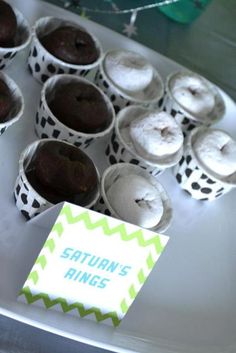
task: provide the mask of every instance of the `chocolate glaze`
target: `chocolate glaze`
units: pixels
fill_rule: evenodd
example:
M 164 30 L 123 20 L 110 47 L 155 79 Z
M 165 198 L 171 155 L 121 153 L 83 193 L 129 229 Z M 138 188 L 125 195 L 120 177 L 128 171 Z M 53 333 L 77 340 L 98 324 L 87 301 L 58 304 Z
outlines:
M 72 82 L 67 84 L 63 84 L 54 91 L 54 98 L 50 101 L 48 103 L 50 109 L 57 119 L 70 128 L 80 132 L 89 133 L 96 133 L 102 131 L 108 127 L 112 119 L 112 114 L 109 110 L 103 97 L 98 90 L 91 85 L 83 82 Z
M 86 32 L 79 29 L 75 27 L 69 26 L 65 26 L 57 28 L 48 34 L 39 38 L 42 45 L 53 55 L 57 58 L 65 62 L 78 65 L 83 65 L 90 64 L 96 61 L 99 57 L 99 53 L 93 40 L 91 36 Z
M 43 197 L 50 202 L 54 204 L 59 202 L 66 201 L 83 206 L 87 205 L 92 201 L 98 190 L 98 176 L 94 165 L 91 159 L 77 147 L 71 146 L 58 141 L 48 141 L 39 147 L 25 171 L 26 176 L 29 182 L 36 191 Z
M 12 99 L 10 91 L 8 87 L 4 81 L 2 80 L 0 80 L 0 123 L 3 123 L 9 120 L 9 115 L 12 105 Z
M 17 22 L 15 14 L 13 10 L 10 5 L 5 2 L 1 0 L 0 1 L 0 47 L 10 47 L 14 46 L 14 39 L 16 34 L 17 28 Z

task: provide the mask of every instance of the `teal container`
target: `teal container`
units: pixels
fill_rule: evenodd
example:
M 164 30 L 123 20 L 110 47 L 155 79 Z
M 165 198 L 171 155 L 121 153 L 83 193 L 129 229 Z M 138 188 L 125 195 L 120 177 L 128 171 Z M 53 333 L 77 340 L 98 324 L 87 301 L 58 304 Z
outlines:
M 186 24 L 190 23 L 195 20 L 198 16 L 200 16 L 207 6 L 212 0 L 179 0 L 178 2 L 171 4 L 162 6 L 158 8 L 160 11 L 169 17 L 173 20 L 181 23 Z M 157 3 L 159 2 L 158 0 Z

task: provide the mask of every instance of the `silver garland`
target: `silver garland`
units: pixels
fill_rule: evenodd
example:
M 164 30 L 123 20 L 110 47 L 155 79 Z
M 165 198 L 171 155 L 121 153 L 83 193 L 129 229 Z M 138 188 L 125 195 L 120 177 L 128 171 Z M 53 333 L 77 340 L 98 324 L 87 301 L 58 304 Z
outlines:
M 154 3 L 134 8 L 129 9 L 117 10 L 107 10 L 93 9 L 82 6 L 80 6 L 80 1 L 78 0 L 70 0 L 72 1 L 67 1 L 63 4 L 66 8 L 71 7 L 75 7 L 81 10 L 82 11 L 105 14 L 117 14 L 136 13 L 137 16 L 137 12 L 163 6 L 169 5 L 177 2 L 181 0 L 166 0 L 156 3 Z

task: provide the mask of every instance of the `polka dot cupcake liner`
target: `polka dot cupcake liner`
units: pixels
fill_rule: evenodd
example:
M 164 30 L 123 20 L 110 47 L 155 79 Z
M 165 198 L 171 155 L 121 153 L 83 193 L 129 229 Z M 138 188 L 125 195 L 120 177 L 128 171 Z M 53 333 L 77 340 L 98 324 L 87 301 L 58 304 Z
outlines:
M 108 96 L 112 103 L 114 107 L 116 113 L 117 113 L 122 109 L 132 104 L 132 101 L 126 98 L 114 91 L 105 78 L 99 69 L 98 69 L 95 75 L 94 81 L 97 86 Z
M 182 107 L 175 99 L 172 93 L 172 86 L 174 82 L 177 75 L 182 73 L 176 72 L 169 75 L 166 81 L 166 91 L 163 98 L 162 109 L 171 115 L 178 122 L 182 129 L 184 136 L 187 136 L 194 128 L 204 126 L 208 127 L 216 123 L 224 116 L 225 112 L 225 105 L 222 97 L 218 89 L 212 84 L 208 81 L 202 77 L 194 73 L 189 72 L 189 75 L 193 75 L 202 79 L 208 85 L 209 89 L 214 93 L 215 99 L 215 106 L 213 110 L 204 120 L 200 120 L 195 116 Z M 186 75 L 186 72 L 183 72 L 183 75 Z
M 198 122 L 197 121 L 190 118 L 183 110 L 179 110 L 181 109 L 179 105 L 173 101 L 173 99 L 166 93 L 163 99 L 163 104 L 162 109 L 173 117 L 181 127 L 182 130 L 184 134 L 184 136 L 188 135 L 190 131 L 192 131 L 194 128 L 202 126 L 202 123 Z M 209 126 L 209 123 L 208 125 L 205 126 Z
M 128 163 L 136 165 L 147 171 L 149 173 L 153 175 L 153 176 L 157 176 L 164 172 L 164 169 L 160 169 L 159 167 L 156 167 L 149 165 L 142 160 L 136 155 L 133 154 L 129 152 L 121 142 L 118 137 L 115 130 L 114 129 L 108 144 L 105 150 L 105 154 L 108 162 L 111 165 L 118 163 Z
M 69 74 L 76 75 L 84 77 L 87 76 L 90 71 L 94 69 L 99 65 L 102 55 L 102 48 L 97 38 L 89 32 L 89 33 L 93 39 L 100 54 L 98 59 L 94 63 L 86 65 L 78 65 L 66 63 L 59 59 L 55 57 L 46 50 L 40 42 L 39 38 L 44 34 L 48 33 L 57 28 L 63 26 L 71 26 L 76 27 L 86 32 L 88 32 L 85 28 L 76 23 L 62 19 L 51 17 L 43 17 L 38 20 L 35 24 L 33 28 L 32 35 L 32 41 L 28 59 L 28 67 L 31 73 L 35 79 L 42 83 L 43 83 L 49 78 L 55 75 L 60 74 Z
M 10 65 L 13 60 L 18 53 L 23 50 L 29 45 L 31 38 L 31 32 L 30 27 L 27 20 L 24 17 L 16 8 L 12 7 L 13 10 L 16 16 L 17 22 L 17 32 L 15 40 L 16 45 L 13 47 L 6 48 L 0 47 L 0 70 L 2 70 Z
M 173 172 L 176 179 L 181 188 L 186 191 L 189 195 L 195 199 L 205 201 L 212 201 L 220 197 L 230 191 L 234 187 L 236 187 L 236 182 L 226 182 L 217 178 L 209 173 L 199 162 L 197 159 L 193 149 L 193 143 L 198 133 L 204 128 L 200 127 L 193 130 L 188 137 L 187 140 L 183 156 L 177 165 L 173 168 Z
M 5 83 L 8 87 L 10 91 L 12 99 L 12 106 L 7 121 L 0 123 L 0 135 L 2 135 L 6 130 L 20 119 L 23 114 L 24 108 L 24 99 L 21 91 L 13 79 L 12 79 L 7 75 L 2 72 L 0 72 L 0 80 L 4 81 Z
M 28 220 L 34 217 L 53 206 L 53 204 L 44 198 L 32 187 L 27 178 L 25 172 L 26 169 L 36 152 L 38 147 L 45 143 L 49 141 L 57 141 L 54 139 L 49 139 L 45 140 L 38 140 L 27 146 L 20 156 L 19 165 L 19 173 L 16 180 L 13 193 L 15 201 L 17 207 L 24 217 Z M 98 201 L 100 195 L 99 190 L 93 200 L 89 204 L 83 207 L 92 208 L 94 204 Z M 99 173 L 96 167 L 96 168 L 98 177 L 99 177 Z M 62 142 L 63 144 L 67 144 L 66 142 Z
M 138 116 L 143 112 L 146 112 L 146 109 L 140 106 L 133 105 L 127 108 L 122 109 L 118 114 L 115 121 L 115 128 L 112 134 L 105 151 L 105 154 L 109 164 L 122 163 L 122 162 L 134 164 L 139 166 L 154 176 L 156 176 L 162 173 L 167 169 L 178 163 L 182 155 L 183 151 L 183 146 L 175 153 L 173 155 L 157 160 L 159 161 L 154 162 L 150 160 L 146 160 L 137 154 L 135 150 L 130 143 L 128 144 L 124 139 L 121 132 L 121 128 L 125 126 Z
M 35 119 L 35 130 L 39 138 L 55 138 L 61 140 L 66 141 L 78 147 L 82 148 L 86 148 L 92 144 L 93 142 L 103 138 L 108 135 L 112 131 L 114 124 L 115 118 L 115 114 L 114 109 L 111 103 L 104 93 L 97 88 L 94 84 L 83 78 L 76 76 L 67 75 L 57 75 L 51 78 L 45 83 L 41 92 L 41 97 L 39 105 L 37 111 Z M 62 123 L 54 116 L 49 107 L 47 102 L 54 93 L 53 93 L 56 86 L 62 83 L 69 83 L 71 82 L 83 82 L 99 90 L 107 105 L 112 117 L 110 125 L 104 130 L 100 132 L 96 133 L 91 133 L 89 134 L 76 131 L 68 127 Z M 70 109 L 68 106 L 68 110 Z
M 160 193 L 163 204 L 164 210 L 163 215 L 158 224 L 149 230 L 155 231 L 161 233 L 165 232 L 169 227 L 171 223 L 173 215 L 173 212 L 170 198 L 161 184 L 152 176 L 140 167 L 133 165 L 124 163 L 120 163 L 111 166 L 106 169 L 103 174 L 101 180 L 101 195 L 98 201 L 93 208 L 97 212 L 120 219 L 119 215 L 115 211 L 112 207 L 106 195 L 108 189 L 114 182 L 118 177 L 127 175 L 131 174 L 136 174 L 141 176 L 150 181 L 152 185 L 156 187 Z
M 155 96 L 155 97 L 147 99 L 139 99 L 129 95 L 123 92 L 116 87 L 111 81 L 106 74 L 104 70 L 103 64 L 104 58 L 103 58 L 95 75 L 94 80 L 95 84 L 108 96 L 112 103 L 117 114 L 121 109 L 134 104 L 137 105 L 142 105 L 147 107 L 150 106 L 160 107 L 162 105 L 162 101 L 164 92 L 164 85 L 162 79 L 156 70 L 154 70 L 154 75 L 155 81 L 158 86 L 158 91 Z

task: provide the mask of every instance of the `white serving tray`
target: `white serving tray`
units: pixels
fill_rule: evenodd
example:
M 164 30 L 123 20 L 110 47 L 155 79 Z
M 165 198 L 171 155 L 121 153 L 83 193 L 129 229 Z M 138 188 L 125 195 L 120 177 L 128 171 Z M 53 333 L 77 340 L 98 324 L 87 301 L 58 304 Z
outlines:
M 0 313 L 17 320 L 72 339 L 117 352 L 162 353 L 172 352 L 185 353 L 230 353 L 236 351 L 236 283 L 235 278 L 236 256 L 236 190 L 212 203 L 202 203 L 191 199 L 179 188 L 170 170 L 159 177 L 171 197 L 174 209 L 174 217 L 173 222 L 167 233 L 171 238 L 166 250 L 126 316 L 119 327 L 114 329 L 104 324 L 96 324 L 86 319 L 77 319 L 67 315 L 18 303 L 16 298 L 37 253 L 45 240 L 45 232 L 35 230 L 35 221 L 27 223 L 19 213 L 14 204 L 12 193 L 18 169 L 18 160 L 21 152 L 27 144 L 37 139 L 33 127 L 35 114 L 41 87 L 30 75 L 26 66 L 27 51 L 18 56 L 7 72 L 17 83 L 23 92 L 26 106 L 23 118 L 0 137 L 0 274 Z M 163 77 L 180 67 L 178 64 L 143 46 L 97 24 L 80 18 L 74 14 L 46 3 L 34 0 L 11 0 L 10 2 L 23 12 L 32 25 L 37 18 L 47 15 L 63 16 L 69 19 L 77 20 L 96 34 L 103 44 L 104 49 L 119 47 L 131 49 L 144 55 L 155 65 Z M 236 138 L 236 106 L 227 95 L 223 94 L 226 104 L 226 116 L 218 126 L 228 131 Z M 104 155 L 104 143 L 90 148 L 89 152 L 101 171 L 106 167 Z

